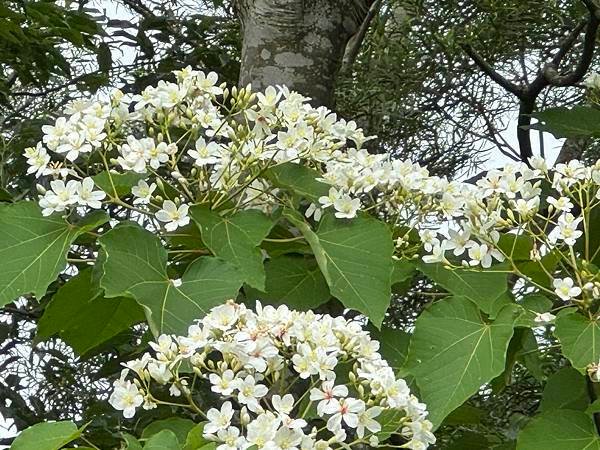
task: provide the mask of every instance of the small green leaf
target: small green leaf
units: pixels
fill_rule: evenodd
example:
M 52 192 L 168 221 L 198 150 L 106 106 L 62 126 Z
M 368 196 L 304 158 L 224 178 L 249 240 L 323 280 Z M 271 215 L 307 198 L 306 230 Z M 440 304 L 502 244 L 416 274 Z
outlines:
M 140 443 L 137 438 L 127 433 L 123 433 L 123 439 L 125 442 L 125 446 L 126 444 L 125 450 L 142 450 L 142 446 Z
M 203 431 L 205 423 L 204 422 L 195 425 L 189 432 L 186 439 L 182 450 L 199 450 L 204 448 L 210 445 L 217 445 L 213 442 L 209 441 L 203 437 Z
M 218 258 L 202 257 L 195 260 L 187 269 L 181 279 L 181 284 L 170 279 L 167 275 L 167 253 L 159 238 L 152 233 L 133 223 L 122 223 L 101 237 L 99 241 L 105 253 L 105 260 L 102 267 L 103 274 L 100 283 L 107 297 L 119 297 L 125 295 L 130 295 L 147 308 L 148 321 L 154 334 L 169 333 L 184 333 L 193 320 L 202 317 L 208 313 L 211 308 L 237 296 L 239 289 L 243 283 L 242 275 L 230 264 Z
M 430 411 L 429 418 L 436 427 L 452 411 L 462 404 L 484 384 L 500 374 L 505 369 L 505 357 L 509 342 L 513 334 L 513 325 L 517 315 L 517 305 L 504 307 L 493 321 L 484 319 L 478 308 L 466 297 L 454 297 L 449 299 L 444 299 L 425 310 L 417 320 L 409 349 L 407 368 L 415 377 L 420 390 L 422 400 L 427 404 Z
M 104 298 L 98 288 L 92 281 L 92 269 L 87 267 L 61 287 L 51 300 L 38 324 L 36 340 L 43 340 L 55 334 L 60 335 L 78 354 L 82 355 L 113 337 L 131 326 L 144 320 L 144 314 L 142 309 L 133 299 L 124 297 Z
M 114 196 L 123 197 L 131 193 L 131 189 L 138 184 L 139 181 L 146 178 L 147 174 L 143 173 L 141 174 L 133 172 L 119 173 L 109 173 L 104 171 L 92 177 L 96 185 L 101 189 L 110 195 Z
M 396 371 L 403 366 L 406 361 L 411 335 L 401 330 L 394 329 L 389 327 L 382 327 L 381 330 L 370 330 L 371 337 L 380 342 L 379 352 L 392 368 Z
M 316 307 L 326 302 L 330 297 L 328 286 L 315 259 L 285 255 L 270 259 L 265 264 L 266 279 L 265 292 L 249 292 L 250 299 L 258 299 L 280 304 L 285 304 L 291 308 L 301 310 L 308 310 Z
M 146 442 L 144 446 L 144 450 L 182 450 L 178 440 L 176 435 L 171 430 L 165 429 L 151 436 Z
M 554 333 L 561 343 L 564 356 L 569 359 L 574 368 L 585 375 L 587 366 L 592 363 L 597 363 L 600 357 L 600 326 L 597 320 L 593 320 L 586 316 L 575 311 L 573 307 L 568 309 L 563 309 L 557 316 Z
M 222 258 L 238 268 L 244 276 L 244 280 L 251 286 L 260 290 L 265 290 L 265 276 L 262 253 L 258 246 L 269 233 L 274 223 L 269 217 L 257 210 L 246 210 L 238 212 L 230 216 L 221 216 L 208 208 L 201 206 L 193 206 L 190 210 L 191 217 L 199 226 L 203 240 L 209 249 L 217 256 Z
M 512 302 L 508 294 L 507 279 L 507 273 L 478 270 L 448 269 L 441 263 L 429 264 L 421 262 L 417 266 L 418 270 L 436 283 L 443 287 L 455 296 L 462 296 L 469 299 L 486 313 L 493 316 L 504 306 Z
M 99 225 L 98 221 L 106 221 L 106 215 L 99 216 L 93 215 L 96 219 L 91 223 L 85 222 L 78 226 L 70 225 L 57 214 L 44 218 L 37 204 L 30 202 L 20 202 L 12 204 L 0 204 L 0 269 L 0 306 L 13 301 L 20 295 L 31 293 L 40 298 L 45 294 L 48 286 L 66 266 L 66 254 L 70 246 L 78 235 Z
M 376 419 L 381 425 L 381 430 L 378 432 L 376 434 L 380 442 L 383 442 L 391 437 L 395 433 L 397 432 L 401 425 L 401 419 L 406 415 L 403 411 L 396 409 L 387 409 L 382 411 L 382 412 Z
M 65 445 L 73 441 L 79 437 L 81 433 L 73 422 L 69 421 L 63 421 L 59 422 L 44 422 L 36 424 L 26 429 L 19 434 L 11 446 L 11 450 L 59 450 Z
M 288 162 L 270 168 L 266 171 L 265 175 L 275 186 L 289 190 L 316 203 L 320 197 L 328 194 L 330 186 L 316 180 L 320 175 L 317 171 L 295 163 Z
M 533 117 L 537 118 L 540 122 L 531 127 L 539 130 L 551 132 L 556 138 L 577 138 L 600 137 L 600 110 L 589 106 L 575 106 L 571 108 L 561 107 L 550 108 L 540 112 L 534 113 Z
M 586 381 L 585 377 L 576 370 L 570 367 L 565 367 L 552 375 L 548 380 L 544 389 L 539 409 L 542 412 L 547 412 L 559 409 L 568 409 L 585 411 L 589 404 L 589 398 Z
M 146 439 L 164 430 L 169 430 L 174 433 L 181 447 L 185 443 L 189 433 L 197 425 L 192 420 L 178 417 L 171 417 L 166 419 L 155 421 L 146 426 L 142 433 L 142 439 Z
M 563 409 L 550 411 L 535 418 L 528 423 L 518 436 L 517 450 L 600 450 L 600 439 L 591 418 L 583 412 Z
M 366 315 L 376 327 L 380 327 L 391 299 L 391 281 L 393 245 L 390 232 L 386 224 L 369 216 L 362 215 L 351 220 L 340 220 L 329 214 L 324 215 L 317 232 L 312 231 L 310 227 L 297 212 L 286 211 L 283 215 L 300 229 L 312 248 L 320 268 L 329 286 L 331 294 L 340 300 L 346 307 L 354 309 Z

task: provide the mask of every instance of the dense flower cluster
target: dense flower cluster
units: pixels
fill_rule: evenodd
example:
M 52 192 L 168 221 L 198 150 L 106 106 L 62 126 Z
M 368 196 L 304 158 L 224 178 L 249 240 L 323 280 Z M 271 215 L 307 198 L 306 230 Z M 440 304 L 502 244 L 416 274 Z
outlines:
M 187 69 L 175 72 L 178 83 L 161 81 L 156 87 L 149 87 L 140 95 L 125 98 L 118 90 L 106 101 L 77 101 L 67 108 L 68 117 L 58 117 L 54 126 L 43 126 L 43 142 L 25 152 L 31 172 L 41 177 L 51 177 L 49 189 L 40 186 L 43 214 L 62 212 L 73 206 L 102 207 L 102 200 L 145 212 L 171 232 L 189 223 L 188 204 L 210 201 L 215 206 L 227 203 L 235 208 L 257 208 L 268 210 L 286 202 L 267 174 L 269 168 L 287 162 L 296 163 L 315 169 L 319 180 L 331 185 L 328 195 L 320 197 L 317 203 L 306 205 L 306 215 L 319 221 L 323 211 L 331 209 L 338 218 L 351 219 L 364 210 L 386 217 L 390 223 L 417 230 L 426 252 L 425 261 L 449 263 L 447 254 L 462 258 L 465 266 L 489 268 L 494 261 L 502 262 L 511 256 L 497 247 L 501 230 L 531 235 L 535 242 L 532 258 L 539 259 L 552 248 L 563 245 L 571 248 L 582 234 L 583 215 L 574 213 L 574 206 L 586 200 L 590 209 L 599 202 L 600 164 L 588 168 L 578 161 L 558 165 L 551 173 L 545 160 L 534 157 L 529 166 L 523 163 L 509 164 L 502 170 L 492 170 L 474 184 L 433 176 L 418 164 L 393 158 L 388 154 L 371 154 L 360 146 L 368 139 L 353 121 L 346 122 L 324 107 L 313 108 L 306 97 L 282 87 L 268 87 L 264 93 L 252 93 L 247 89 L 229 91 L 218 83 L 216 75 Z M 94 180 L 87 175 L 95 169 L 113 174 L 128 173 L 141 174 L 128 203 L 111 190 L 94 190 Z M 556 281 L 556 294 L 562 298 L 577 297 L 577 286 L 566 290 L 569 280 Z M 407 234 L 397 240 L 398 255 L 410 256 L 421 249 L 407 248 Z M 554 189 L 552 194 L 542 194 L 542 182 Z M 63 159 L 51 161 L 49 151 Z M 550 214 L 540 215 L 540 208 L 549 209 Z M 84 173 L 78 162 L 86 163 Z
M 256 305 L 256 312 L 231 301 L 214 309 L 190 328 L 187 336 L 160 336 L 157 342 L 151 344 L 156 356 L 145 354 L 140 359 L 126 363 L 120 379 L 115 382 L 110 402 L 116 409 L 123 410 L 125 417 L 133 417 L 138 406 L 149 410 L 162 402 L 154 396 L 159 385 L 169 387 L 170 396 L 184 398 L 182 405 L 205 417 L 204 435 L 208 439 L 217 442 L 219 450 L 243 449 L 253 446 L 263 449 L 332 449 L 362 443 L 377 447 L 382 426 L 380 420 L 385 418 L 387 438 L 392 431 L 406 442 L 402 448 L 423 449 L 435 441 L 425 407 L 410 391 L 404 380 L 396 378 L 393 371 L 378 352 L 379 342 L 372 339 L 359 321 L 290 310 L 284 305 L 277 307 Z M 204 409 L 194 403 L 193 390 L 198 378 L 208 380 L 212 391 L 220 397 L 220 407 Z
M 74 189 L 62 189 L 72 180 L 81 180 L 91 171 L 107 171 L 112 175 L 128 173 L 140 174 L 142 179 L 133 191 L 135 198 L 133 202 L 165 224 L 168 232 L 185 224 L 187 209 L 180 207 L 210 199 L 218 203 L 233 201 L 240 208 L 253 207 L 267 209 L 278 203 L 277 192 L 264 174 L 267 168 L 287 162 L 299 163 L 316 168 L 333 159 L 346 158 L 341 150 L 351 141 L 359 148 L 367 139 L 355 123 L 339 120 L 328 108 L 311 108 L 306 97 L 282 87 L 268 87 L 264 93 L 251 93 L 249 89 L 229 90 L 217 84 L 217 76 L 213 73 L 206 74 L 189 68 L 176 72 L 177 83 L 161 81 L 156 87 L 149 87 L 140 95 L 128 97 L 116 90 L 108 100 L 76 101 L 66 109 L 68 116 L 58 118 L 54 125 L 44 125 L 42 142 L 25 152 L 29 166 L 28 172 L 45 179 L 49 177 L 62 182 L 58 189 L 39 186 L 45 214 L 64 211 L 67 206 L 81 204 Z M 343 198 L 333 203 L 344 217 L 351 217 L 352 209 Z M 120 202 L 113 190 L 108 189 L 106 202 Z M 161 191 L 152 196 L 157 183 Z M 86 205 L 98 209 L 98 202 Z

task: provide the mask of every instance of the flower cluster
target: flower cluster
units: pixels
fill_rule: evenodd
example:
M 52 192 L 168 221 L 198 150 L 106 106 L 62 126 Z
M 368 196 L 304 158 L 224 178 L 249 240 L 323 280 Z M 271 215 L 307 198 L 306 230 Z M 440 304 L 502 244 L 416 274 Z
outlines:
M 256 312 L 239 304 L 229 302 L 212 309 L 210 313 L 189 328 L 187 336 L 162 335 L 152 346 L 156 355 L 145 354 L 139 359 L 126 363 L 120 379 L 115 382 L 110 402 L 116 409 L 123 410 L 125 417 L 133 417 L 137 407 L 152 409 L 162 402 L 156 392 L 162 385 L 171 397 L 183 398 L 181 405 L 205 418 L 204 437 L 217 443 L 219 450 L 245 449 L 254 446 L 263 449 L 324 449 L 347 448 L 360 443 L 378 447 L 384 421 L 386 428 L 382 441 L 394 434 L 405 441 L 403 448 L 424 449 L 435 441 L 425 407 L 410 391 L 404 380 L 396 378 L 392 369 L 378 352 L 379 343 L 371 338 L 359 321 L 290 310 L 284 305 L 277 307 L 256 305 Z M 194 389 L 199 380 L 206 380 L 219 399 L 213 408 L 195 402 Z
M 148 87 L 140 95 L 126 96 L 117 90 L 106 100 L 79 100 L 69 105 L 66 111 L 68 115 L 57 119 L 54 125 L 44 125 L 42 143 L 25 151 L 29 167 L 28 172 L 44 180 L 50 178 L 68 184 L 70 180 L 79 180 L 91 173 L 107 172 L 113 185 L 113 179 L 124 174 L 139 174 L 141 179 L 130 202 L 118 197 L 116 190 L 106 187 L 106 202 L 135 208 L 164 223 L 168 232 L 186 224 L 187 209 L 179 206 L 207 201 L 217 204 L 233 203 L 238 208 L 258 208 L 267 210 L 282 202 L 265 172 L 271 167 L 288 162 L 300 164 L 320 170 L 325 162 L 344 157 L 343 151 L 350 143 L 359 148 L 367 139 L 355 123 L 340 120 L 326 108 L 313 108 L 306 97 L 282 87 L 268 87 L 264 93 L 253 93 L 248 89 L 228 89 L 218 83 L 216 73 L 207 74 L 188 68 L 175 72 L 177 83 L 162 81 L 155 87 Z M 338 201 L 333 205 L 347 217 L 352 217 L 356 211 L 354 207 Z M 65 211 L 65 204 L 44 202 L 45 214 Z M 149 186 L 159 186 L 156 193 Z

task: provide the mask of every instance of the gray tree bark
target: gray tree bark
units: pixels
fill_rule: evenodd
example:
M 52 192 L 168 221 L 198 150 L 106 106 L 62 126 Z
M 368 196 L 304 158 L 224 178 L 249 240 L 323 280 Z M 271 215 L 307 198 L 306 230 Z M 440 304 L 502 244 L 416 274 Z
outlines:
M 348 41 L 359 29 L 366 17 L 373 0 L 236 0 L 236 8 L 242 24 L 243 37 L 242 58 L 239 85 L 243 86 L 250 84 L 256 89 L 261 90 L 270 85 L 284 85 L 305 95 L 312 98 L 312 104 L 333 107 L 335 82 Z

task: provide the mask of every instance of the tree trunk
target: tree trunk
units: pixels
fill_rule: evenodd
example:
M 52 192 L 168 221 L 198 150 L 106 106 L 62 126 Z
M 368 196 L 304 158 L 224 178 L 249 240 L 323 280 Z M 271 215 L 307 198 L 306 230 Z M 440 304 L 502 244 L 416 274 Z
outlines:
M 242 24 L 243 36 L 242 58 L 239 83 L 241 87 L 251 83 L 254 89 L 261 90 L 270 85 L 284 85 L 313 99 L 312 104 L 333 107 L 335 79 L 341 65 L 346 46 L 351 36 L 357 32 L 373 0 L 236 0 L 236 8 Z
M 585 150 L 589 143 L 589 139 L 583 138 L 567 138 L 564 142 L 562 147 L 554 164 L 567 163 L 571 160 L 576 159 L 581 159 Z

